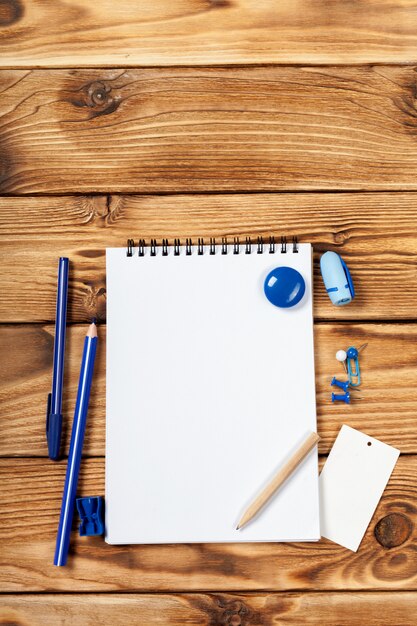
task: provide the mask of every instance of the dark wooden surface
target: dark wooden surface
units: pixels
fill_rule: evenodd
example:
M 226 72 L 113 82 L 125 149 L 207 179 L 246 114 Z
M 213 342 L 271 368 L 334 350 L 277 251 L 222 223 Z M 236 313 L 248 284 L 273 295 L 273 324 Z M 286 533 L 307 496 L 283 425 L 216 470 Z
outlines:
M 315 289 L 314 312 L 316 321 L 351 320 L 413 320 L 415 316 L 417 229 L 416 193 L 353 193 L 199 194 L 152 196 L 0 197 L 1 261 L 3 288 L 0 292 L 0 322 L 49 322 L 54 320 L 55 312 L 57 250 L 71 259 L 69 322 L 84 322 L 94 315 L 105 321 L 105 247 L 125 245 L 127 237 L 155 239 L 180 237 L 184 243 L 186 237 L 230 237 L 260 236 L 294 234 L 302 241 L 312 241 L 315 251 Z M 353 306 L 338 308 L 332 305 L 324 290 L 319 270 L 319 257 L 326 249 L 342 253 L 355 277 L 355 284 L 360 295 Z
M 413 626 L 417 621 L 417 403 L 416 398 L 417 350 L 417 4 L 411 0 L 316 1 L 186 0 L 147 2 L 0 0 L 0 594 L 0 622 L 9 625 L 107 624 L 241 626 L 297 624 Z M 79 493 L 104 493 L 104 466 L 106 294 L 104 248 L 125 244 L 126 238 L 255 237 L 295 235 L 314 244 L 315 344 L 320 465 L 324 462 L 341 425 L 346 423 L 399 448 L 402 454 L 356 555 L 324 539 L 316 544 L 228 544 L 144 546 L 108 546 L 99 538 L 72 537 L 69 566 L 58 569 L 51 565 L 66 463 L 48 461 L 44 436 L 45 404 L 51 381 L 57 257 L 65 254 L 71 261 L 64 410 L 67 453 L 85 322 L 97 315 L 100 340 Z M 342 371 L 333 356 L 338 348 L 365 341 L 363 399 L 342 407 L 329 403 L 329 377 Z M 340 251 L 352 270 L 358 297 L 349 307 L 334 308 L 324 291 L 317 261 L 324 250 Z
M 73 193 L 75 188 L 80 192 L 153 192 L 303 190 L 417 190 L 417 167 L 415 158 L 417 123 L 415 67 L 410 66 L 322 67 L 268 67 L 227 68 L 162 68 L 66 70 L 9 70 L 0 75 L 2 134 L 1 138 L 3 167 L 0 176 L 0 190 L 5 193 L 22 194 Z
M 417 520 L 416 488 L 417 466 L 415 455 L 403 455 L 399 460 L 358 552 L 353 553 L 323 538 L 319 543 L 276 544 L 272 543 L 109 546 L 100 537 L 80 538 L 73 533 L 69 566 L 57 569 L 51 565 L 66 467 L 65 460 L 54 464 L 45 459 L 34 458 L 0 459 L 2 526 L 0 573 L 1 590 L 5 592 L 104 592 L 121 591 L 125 592 L 236 591 L 327 591 L 384 590 L 417 591 L 415 528 Z M 389 549 L 377 541 L 374 535 L 375 524 L 394 512 L 404 515 L 414 530 L 398 547 Z M 84 496 L 104 492 L 104 457 L 84 459 L 80 478 L 79 493 Z
M 352 427 L 365 430 L 371 436 L 377 437 L 411 455 L 417 454 L 417 413 L 415 409 L 415 380 L 417 357 L 417 325 L 410 323 L 328 323 L 315 324 L 315 348 L 318 428 L 321 438 L 319 450 L 323 455 L 328 453 L 342 424 L 348 422 Z M 0 400 L 2 407 L 2 436 L 0 440 L 0 456 L 45 457 L 45 449 L 43 413 L 47 390 L 50 385 L 54 329 L 52 325 L 30 324 L 4 325 L 0 326 L 0 369 L 3 373 L 0 389 Z M 332 374 L 343 378 L 342 366 L 335 360 L 336 347 L 354 344 L 360 345 L 366 341 L 370 342 L 362 357 L 364 390 L 360 395 L 364 397 L 349 406 L 334 405 L 329 401 L 331 389 L 329 384 Z M 104 456 L 105 430 L 105 326 L 99 326 L 100 348 L 98 352 L 94 386 L 92 392 L 84 451 L 87 456 Z M 63 409 L 67 422 L 71 421 L 74 409 L 85 325 L 72 325 L 67 332 L 67 363 Z M 65 431 L 66 450 L 68 450 L 70 430 Z M 392 385 L 394 371 L 397 378 Z
M 160 594 L 156 595 L 140 594 L 70 594 L 57 596 L 48 594 L 36 595 L 3 596 L 5 606 L 3 613 L 7 624 L 30 624 L 44 626 L 73 623 L 80 624 L 109 623 L 132 624 L 143 626 L 151 624 L 191 624 L 196 626 L 237 625 L 275 626 L 282 624 L 321 626 L 328 619 L 327 623 L 339 626 L 363 626 L 365 617 L 367 626 L 378 626 L 382 624 L 394 624 L 398 626 L 412 626 L 415 616 L 415 596 L 411 591 L 393 594 L 384 592 L 370 593 L 357 592 L 353 594 L 328 592 L 324 593 L 277 593 L 260 592 L 233 594 L 226 593 Z
M 153 2 L 138 0 L 101 1 L 79 0 L 48 2 L 41 0 L 2 0 L 0 7 L 0 25 L 4 28 L 0 56 L 2 67 L 16 66 L 65 67 L 171 65 L 290 63 L 350 63 L 417 62 L 417 24 L 416 3 L 412 0 L 363 0 L 346 2 L 337 0 L 256 0 L 160 0 Z

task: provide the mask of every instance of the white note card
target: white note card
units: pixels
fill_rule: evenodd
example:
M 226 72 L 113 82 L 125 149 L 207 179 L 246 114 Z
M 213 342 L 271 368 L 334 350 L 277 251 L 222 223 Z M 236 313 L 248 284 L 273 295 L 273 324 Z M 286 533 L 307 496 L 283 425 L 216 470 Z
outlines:
M 400 451 L 347 425 L 343 425 L 320 475 L 319 483 L 320 499 L 321 535 L 353 551 L 357 551 L 371 519 L 397 461 Z

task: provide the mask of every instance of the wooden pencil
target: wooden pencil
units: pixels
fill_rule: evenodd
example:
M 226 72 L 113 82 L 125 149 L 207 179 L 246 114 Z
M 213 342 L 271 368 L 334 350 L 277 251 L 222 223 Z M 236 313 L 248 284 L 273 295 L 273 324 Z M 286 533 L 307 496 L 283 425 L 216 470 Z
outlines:
M 273 495 L 291 475 L 303 460 L 319 441 L 320 437 L 315 433 L 311 432 L 301 445 L 287 462 L 277 473 L 274 477 L 249 506 L 241 517 L 236 529 L 240 529 L 252 519 L 270 499 Z

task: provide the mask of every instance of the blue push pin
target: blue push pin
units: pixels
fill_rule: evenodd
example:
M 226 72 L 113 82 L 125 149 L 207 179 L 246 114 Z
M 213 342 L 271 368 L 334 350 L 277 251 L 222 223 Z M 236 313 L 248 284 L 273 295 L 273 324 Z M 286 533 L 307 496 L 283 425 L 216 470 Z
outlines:
M 348 391 L 344 394 L 338 394 L 332 393 L 332 402 L 338 401 L 342 401 L 346 403 L 346 404 L 350 404 L 350 394 Z
M 347 358 L 351 358 L 354 359 L 358 358 L 358 350 L 354 347 L 349 347 L 347 351 Z
M 298 304 L 302 299 L 305 293 L 305 282 L 301 274 L 293 268 L 281 266 L 272 270 L 267 276 L 264 283 L 264 292 L 268 300 L 275 306 L 282 308 L 289 308 Z
M 334 376 L 331 382 L 331 386 L 335 386 L 340 388 L 345 392 L 347 392 L 350 384 L 349 381 L 341 381 L 339 380 Z

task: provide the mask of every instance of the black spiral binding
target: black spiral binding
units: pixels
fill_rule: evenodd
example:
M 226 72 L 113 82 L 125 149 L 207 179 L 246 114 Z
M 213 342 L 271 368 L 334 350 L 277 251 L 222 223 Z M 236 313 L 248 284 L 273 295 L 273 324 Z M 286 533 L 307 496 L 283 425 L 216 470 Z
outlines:
M 258 236 L 256 242 L 252 242 L 251 237 L 245 237 L 245 242 L 241 244 L 240 237 L 233 236 L 233 243 L 228 243 L 227 237 L 222 237 L 221 243 L 217 245 L 217 251 L 215 238 L 211 237 L 208 245 L 205 245 L 203 238 L 199 238 L 195 247 L 198 255 L 203 255 L 208 252 L 210 255 L 221 254 L 226 255 L 230 252 L 236 255 L 243 251 L 245 255 L 254 253 L 259 254 L 273 254 L 277 251 L 276 241 L 274 236 L 269 237 L 269 241 L 266 245 L 262 236 Z M 171 246 L 174 256 L 179 256 L 182 246 L 185 250 L 185 254 L 188 256 L 193 254 L 193 244 L 191 238 L 186 238 L 184 247 L 179 238 L 175 238 L 172 247 L 167 238 L 163 238 L 161 245 L 162 256 L 168 256 Z M 297 236 L 293 236 L 291 244 L 288 244 L 286 237 L 281 237 L 280 242 L 280 253 L 286 254 L 290 245 L 292 253 L 299 253 Z M 131 257 L 134 255 L 135 243 L 134 239 L 127 239 L 127 256 Z M 145 254 L 146 243 L 144 239 L 138 239 L 138 256 L 142 258 Z M 149 248 L 151 256 L 156 256 L 158 245 L 156 238 L 151 238 Z
M 132 239 L 128 239 L 127 242 L 127 255 L 128 257 L 132 257 L 133 256 L 134 240 Z

